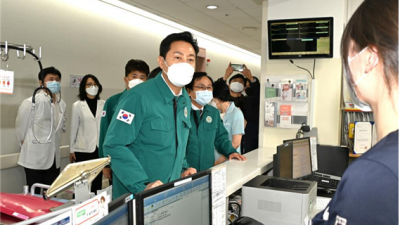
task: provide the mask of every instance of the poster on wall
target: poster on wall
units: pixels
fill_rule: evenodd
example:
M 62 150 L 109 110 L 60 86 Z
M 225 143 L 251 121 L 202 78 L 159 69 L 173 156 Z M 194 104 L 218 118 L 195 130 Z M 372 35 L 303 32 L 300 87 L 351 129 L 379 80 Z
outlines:
M 285 128 L 291 128 L 292 126 L 292 117 L 291 119 L 292 113 L 292 106 L 290 105 L 281 105 L 280 108 L 280 127 Z
M 294 86 L 295 88 L 295 97 L 296 101 L 307 101 L 307 80 L 305 79 L 296 79 L 295 82 Z
M 70 75 L 70 87 L 73 88 L 79 88 L 80 84 L 82 80 L 83 76 L 79 75 Z
M 14 80 L 14 73 L 15 72 L 11 71 L 0 70 L 0 93 L 5 94 L 13 94 Z
M 280 86 L 281 94 L 281 101 L 292 101 L 293 91 L 293 83 L 292 79 L 282 79 L 281 82 Z
M 275 115 L 276 107 L 277 103 L 275 102 L 267 102 L 266 100 L 265 105 L 265 120 L 264 125 L 267 127 L 275 127 L 276 125 L 276 113 Z

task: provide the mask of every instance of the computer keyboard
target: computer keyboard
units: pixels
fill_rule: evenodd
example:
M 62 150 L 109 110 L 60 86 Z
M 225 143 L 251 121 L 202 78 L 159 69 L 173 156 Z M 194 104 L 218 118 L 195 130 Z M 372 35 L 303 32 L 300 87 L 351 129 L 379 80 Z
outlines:
M 318 187 L 328 188 L 330 189 L 334 189 L 336 190 L 338 186 L 339 182 L 339 180 L 337 180 L 321 176 L 313 175 L 309 175 L 311 176 L 304 177 L 303 180 L 305 180 L 314 181 L 318 183 Z

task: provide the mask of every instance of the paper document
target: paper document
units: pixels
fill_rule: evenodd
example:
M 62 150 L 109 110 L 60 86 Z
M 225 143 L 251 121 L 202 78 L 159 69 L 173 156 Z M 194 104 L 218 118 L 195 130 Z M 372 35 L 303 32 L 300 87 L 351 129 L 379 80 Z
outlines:
M 227 219 L 226 210 L 226 167 L 227 166 L 223 165 L 216 168 L 212 169 L 211 179 L 212 179 L 211 183 L 212 183 L 211 189 L 212 193 L 212 225 L 215 225 L 226 224 Z
M 318 170 L 318 165 L 317 148 L 317 138 L 315 137 L 310 137 L 311 156 L 312 171 L 314 171 L 314 172 Z

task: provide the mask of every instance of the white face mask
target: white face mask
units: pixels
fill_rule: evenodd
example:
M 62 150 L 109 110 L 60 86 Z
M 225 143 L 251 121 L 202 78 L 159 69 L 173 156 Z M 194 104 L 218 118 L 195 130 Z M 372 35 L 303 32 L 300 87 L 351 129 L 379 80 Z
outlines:
M 98 93 L 99 88 L 96 86 L 90 86 L 92 87 L 86 88 L 86 93 L 92 96 L 96 96 Z
M 230 85 L 230 89 L 234 92 L 239 93 L 243 91 L 244 89 L 244 85 L 242 83 L 238 82 L 232 82 Z
M 194 67 L 187 63 L 179 63 L 169 66 L 168 65 L 164 59 L 165 64 L 168 66 L 168 73 L 164 70 L 163 71 L 167 74 L 168 78 L 172 84 L 178 87 L 182 87 L 190 83 L 193 77 L 194 71 Z
M 128 83 L 128 87 L 131 89 L 137 85 L 142 83 L 144 82 L 140 79 L 132 79 L 134 80 L 130 80 Z
M 359 99 L 357 94 L 355 86 L 357 86 L 368 74 L 369 73 L 364 73 L 358 80 L 353 83 L 352 82 L 351 74 L 343 73 L 347 82 L 347 84 L 349 88 L 349 93 L 352 100 L 356 108 L 357 108 L 363 111 L 372 111 L 370 105 Z M 348 58 L 348 62 L 349 68 L 351 62 L 365 51 L 368 47 L 366 47 L 354 56 L 350 58 L 349 56 Z M 377 65 L 378 61 L 379 58 L 378 57 L 373 67 L 375 67 Z

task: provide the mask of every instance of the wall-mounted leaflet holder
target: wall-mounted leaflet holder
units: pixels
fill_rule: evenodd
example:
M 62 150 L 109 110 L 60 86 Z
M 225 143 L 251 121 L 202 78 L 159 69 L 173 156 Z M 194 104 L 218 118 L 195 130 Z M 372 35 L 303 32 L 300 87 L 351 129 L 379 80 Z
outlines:
M 312 116 L 313 101 L 312 88 L 313 90 L 315 80 L 310 81 L 308 75 L 293 75 L 289 76 L 267 76 L 265 83 L 265 110 L 264 125 L 267 127 L 273 127 L 295 129 L 299 129 L 303 123 L 308 124 L 312 127 L 313 115 Z

